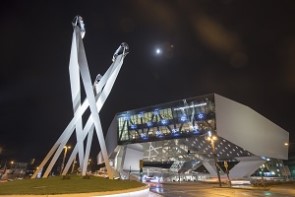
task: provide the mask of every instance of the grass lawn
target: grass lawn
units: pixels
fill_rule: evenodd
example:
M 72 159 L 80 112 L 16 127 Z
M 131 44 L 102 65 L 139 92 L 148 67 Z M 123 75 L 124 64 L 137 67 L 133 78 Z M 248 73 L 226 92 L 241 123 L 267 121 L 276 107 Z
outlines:
M 34 194 L 38 195 L 47 194 L 53 194 L 76 193 L 98 192 L 107 191 L 122 190 L 144 186 L 144 184 L 135 181 L 123 180 L 111 180 L 99 177 L 91 177 L 87 179 L 80 176 L 72 176 L 68 179 L 64 179 L 59 176 L 55 176 L 57 177 L 53 177 L 38 179 L 30 179 L 18 180 L 0 183 L 0 195 L 9 194 L 11 195 L 16 194 Z

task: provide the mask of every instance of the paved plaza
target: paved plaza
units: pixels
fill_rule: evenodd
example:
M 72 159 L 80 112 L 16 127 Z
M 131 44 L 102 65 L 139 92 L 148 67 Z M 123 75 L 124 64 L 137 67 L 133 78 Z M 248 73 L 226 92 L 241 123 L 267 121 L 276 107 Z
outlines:
M 242 196 L 249 197 L 255 196 L 260 197 L 268 196 L 275 197 L 290 197 L 295 196 L 295 183 L 291 184 L 285 184 L 272 186 L 262 187 L 240 187 L 230 188 L 226 186 L 219 188 L 218 185 L 213 184 L 193 183 L 168 183 L 166 184 L 159 184 L 151 185 L 151 191 L 152 191 L 165 197 L 244 197 Z

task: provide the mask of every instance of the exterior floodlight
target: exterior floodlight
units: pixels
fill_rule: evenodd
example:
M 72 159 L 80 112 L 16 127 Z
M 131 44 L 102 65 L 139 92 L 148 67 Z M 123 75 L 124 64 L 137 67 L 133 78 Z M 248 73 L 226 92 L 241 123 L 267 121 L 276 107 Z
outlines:
M 176 129 L 172 129 L 172 133 L 171 131 L 172 136 L 179 136 L 180 134 L 178 130 Z
M 180 118 L 180 121 L 183 122 L 187 121 L 187 116 L 186 115 L 182 115 Z
M 168 124 L 168 120 L 166 119 L 162 119 L 161 122 L 162 125 L 167 125 Z
M 148 127 L 149 127 L 153 126 L 153 123 L 152 122 L 148 122 L 146 123 Z
M 164 137 L 162 132 L 159 130 L 156 131 L 156 136 L 160 138 Z
M 141 133 L 140 135 L 142 139 L 146 139 L 144 140 L 148 139 L 148 137 L 146 133 Z
M 132 129 L 137 129 L 137 125 L 135 124 L 133 124 L 129 127 Z
M 205 114 L 203 113 L 199 113 L 198 115 L 197 113 L 197 118 L 200 119 L 200 120 L 205 118 Z

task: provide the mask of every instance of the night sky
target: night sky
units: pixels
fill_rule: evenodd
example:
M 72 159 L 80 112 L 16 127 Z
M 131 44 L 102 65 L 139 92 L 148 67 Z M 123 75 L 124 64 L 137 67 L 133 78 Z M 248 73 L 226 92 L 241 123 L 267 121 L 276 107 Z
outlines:
M 99 73 L 104 74 L 111 63 L 113 53 L 122 42 L 128 42 L 131 51 L 127 56 L 110 95 L 100 114 L 105 132 L 117 112 L 210 93 L 216 93 L 249 106 L 290 133 L 290 147 L 294 154 L 295 138 L 295 25 L 295 4 L 293 0 L 263 0 L 259 1 L 245 0 L 212 0 L 170 1 L 158 0 L 84 1 L 10 1 L 1 1 L 0 12 L 0 58 L 0 147 L 0 159 L 28 161 L 33 158 L 42 159 L 59 137 L 73 116 L 68 68 L 72 34 L 72 20 L 77 14 L 82 16 L 86 26 L 85 47 L 92 79 Z M 162 50 L 162 54 L 155 54 L 158 47 Z

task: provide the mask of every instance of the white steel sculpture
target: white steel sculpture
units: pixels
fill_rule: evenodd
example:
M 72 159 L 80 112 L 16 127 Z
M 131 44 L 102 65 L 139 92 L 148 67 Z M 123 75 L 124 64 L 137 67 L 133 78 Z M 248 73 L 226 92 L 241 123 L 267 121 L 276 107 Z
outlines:
M 74 27 L 69 67 L 71 90 L 74 116 L 57 141 L 53 146 L 39 166 L 31 178 L 36 178 L 43 168 L 47 167 L 42 177 L 45 178 L 48 176 L 71 136 L 75 131 L 77 142 L 65 166 L 62 166 L 62 175 L 66 175 L 72 164 L 78 154 L 78 162 L 82 171 L 82 176 L 86 175 L 87 168 L 93 135 L 95 130 L 99 143 L 109 178 L 114 178 L 115 171 L 113 169 L 110 165 L 99 115 L 99 113 L 111 90 L 122 65 L 125 57 L 128 53 L 128 46 L 126 43 L 122 43 L 113 55 L 112 63 L 109 68 L 102 77 L 99 73 L 93 84 L 92 84 L 84 47 L 82 39 L 85 35 L 85 29 L 82 17 L 76 16 L 73 22 L 73 29 Z M 82 116 L 89 106 L 90 110 L 90 115 L 83 128 Z M 81 101 L 81 80 L 84 87 L 86 97 L 82 103 Z

